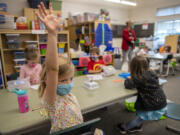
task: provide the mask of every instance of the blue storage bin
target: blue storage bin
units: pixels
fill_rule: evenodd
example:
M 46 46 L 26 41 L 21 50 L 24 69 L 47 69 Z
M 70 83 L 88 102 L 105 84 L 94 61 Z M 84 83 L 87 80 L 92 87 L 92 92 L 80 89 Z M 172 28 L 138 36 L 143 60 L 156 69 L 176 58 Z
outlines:
M 13 54 L 14 54 L 14 58 L 17 59 L 21 59 L 25 58 L 25 53 L 22 51 L 14 51 Z
M 14 51 L 14 53 L 12 54 L 17 55 L 22 55 L 26 54 L 22 51 Z
M 64 48 L 58 48 L 58 53 L 64 53 Z
M 2 84 L 2 76 L 0 74 L 0 87 Z
M 88 71 L 84 70 L 86 71 L 83 71 L 83 74 L 86 75 L 88 74 Z
M 118 76 L 122 78 L 127 79 L 130 75 L 131 77 L 130 73 L 126 73 L 124 72 L 118 75 Z
M 0 24 L 5 24 L 6 22 L 5 16 L 4 15 L 0 15 Z
M 72 63 L 76 66 L 78 66 L 79 62 L 78 60 L 72 60 Z
M 0 3 L 0 11 L 8 12 L 7 11 L 7 4 L 5 3 Z
M 20 42 L 19 44 L 19 40 L 16 40 L 12 41 L 14 40 L 9 40 L 8 42 L 7 40 L 7 45 L 9 49 L 15 49 L 19 48 Z

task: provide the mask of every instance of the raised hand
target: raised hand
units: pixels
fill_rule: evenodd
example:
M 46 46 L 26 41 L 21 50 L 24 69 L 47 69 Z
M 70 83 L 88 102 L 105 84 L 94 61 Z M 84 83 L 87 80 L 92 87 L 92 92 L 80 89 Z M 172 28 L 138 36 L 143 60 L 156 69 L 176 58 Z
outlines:
M 60 26 L 60 13 L 57 14 L 57 18 L 54 16 L 52 8 L 52 4 L 50 2 L 49 7 L 49 13 L 47 13 L 46 9 L 42 1 L 39 6 L 38 4 L 39 13 L 36 13 L 37 17 L 43 22 L 46 27 L 46 28 L 48 31 L 48 32 L 52 33 L 56 33 L 58 29 Z

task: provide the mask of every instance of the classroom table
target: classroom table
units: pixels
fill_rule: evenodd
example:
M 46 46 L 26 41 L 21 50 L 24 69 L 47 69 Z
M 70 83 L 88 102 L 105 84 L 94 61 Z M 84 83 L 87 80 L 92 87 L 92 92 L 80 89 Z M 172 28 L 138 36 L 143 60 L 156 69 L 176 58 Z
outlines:
M 150 59 L 155 60 L 160 62 L 160 74 L 162 74 L 163 70 L 163 62 L 167 57 L 168 56 L 157 54 L 153 55 L 148 55 L 145 57 L 149 59 L 152 60 Z
M 151 60 L 152 59 L 160 62 L 160 75 L 163 71 L 163 62 L 167 57 L 169 53 L 165 53 L 161 54 L 149 55 L 148 55 L 145 57 Z M 173 53 L 173 58 L 178 59 L 180 59 L 180 54 L 176 53 L 174 55 Z
M 114 103 L 116 103 L 125 98 L 133 96 L 137 94 L 137 90 L 128 90 L 124 88 L 124 83 L 122 82 L 115 83 L 113 80 L 120 79 L 117 75 L 121 72 L 119 70 L 114 76 L 106 77 L 102 80 L 98 81 L 100 87 L 94 90 L 90 90 L 86 88 L 83 87 L 83 83 L 86 79 L 86 76 L 76 77 L 74 79 L 74 87 L 72 91 L 72 93 L 76 96 L 78 100 L 83 113 L 87 113 L 103 107 L 105 107 Z M 38 126 L 49 123 L 49 119 L 45 119 L 40 115 L 39 110 L 35 111 L 30 111 L 26 113 L 22 114 L 18 112 L 18 110 L 17 95 L 11 93 L 6 90 L 0 90 L 0 134 L 4 134 L 8 135 L 13 134 L 11 135 L 26 133 L 30 131 Z M 41 106 L 41 103 L 38 97 L 38 95 L 37 90 L 29 89 L 28 88 L 28 93 L 30 108 L 30 110 L 37 107 Z

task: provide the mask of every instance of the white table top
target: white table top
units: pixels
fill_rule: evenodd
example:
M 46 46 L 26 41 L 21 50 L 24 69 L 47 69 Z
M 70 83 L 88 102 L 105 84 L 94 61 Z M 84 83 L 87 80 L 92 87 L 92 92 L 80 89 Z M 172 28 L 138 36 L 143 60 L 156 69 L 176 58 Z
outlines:
M 117 75 L 121 72 L 119 71 L 113 76 L 104 78 L 104 79 L 100 81 L 96 81 L 98 82 L 100 87 L 97 89 L 93 90 L 89 90 L 83 87 L 83 83 L 86 79 L 85 75 L 80 77 L 75 77 L 74 82 L 75 85 L 72 91 L 72 92 L 77 98 L 83 113 L 89 112 L 95 110 L 104 106 L 107 106 L 118 101 L 123 98 L 135 95 L 138 92 L 135 90 L 126 90 L 124 87 L 124 82 L 114 83 L 113 80 L 120 79 Z M 39 110 L 35 111 L 30 111 L 26 113 L 22 114 L 18 112 L 18 108 L 17 97 L 15 94 L 11 93 L 6 90 L 1 90 L 0 93 L 0 133 L 4 134 L 8 134 L 10 133 L 14 134 L 15 132 L 18 133 L 26 131 L 41 124 L 48 122 L 48 120 L 42 119 L 44 118 L 40 116 Z M 28 93 L 30 108 L 30 110 L 40 106 L 41 105 L 40 100 L 38 96 L 37 90 L 28 89 Z

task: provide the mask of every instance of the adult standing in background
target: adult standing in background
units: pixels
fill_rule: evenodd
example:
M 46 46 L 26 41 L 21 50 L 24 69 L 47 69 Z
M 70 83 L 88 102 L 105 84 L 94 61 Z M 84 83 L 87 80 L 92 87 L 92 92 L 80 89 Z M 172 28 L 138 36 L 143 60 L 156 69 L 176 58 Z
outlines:
M 122 39 L 123 37 L 122 42 L 122 59 L 121 63 L 120 68 L 121 69 L 123 65 L 127 58 L 128 56 L 128 67 L 132 58 L 133 52 L 134 46 L 135 48 L 134 43 L 135 40 L 136 42 L 136 36 L 134 30 L 134 26 L 132 22 L 131 21 L 127 21 L 129 22 L 126 22 L 127 27 L 123 30 L 122 35 Z M 128 69 L 129 71 L 129 66 Z

